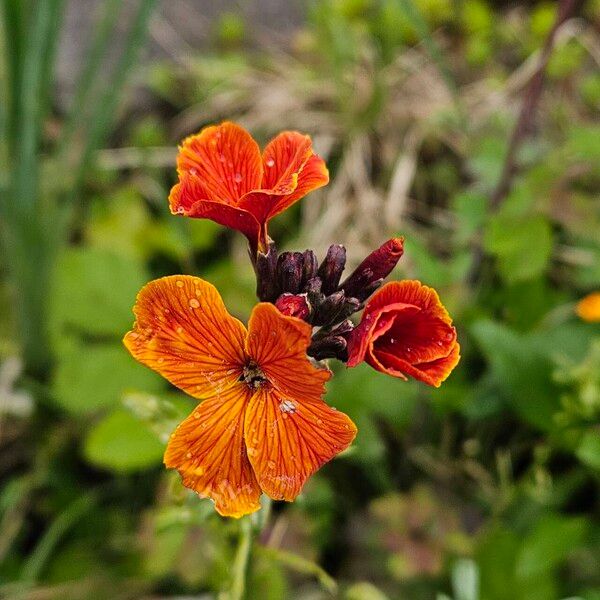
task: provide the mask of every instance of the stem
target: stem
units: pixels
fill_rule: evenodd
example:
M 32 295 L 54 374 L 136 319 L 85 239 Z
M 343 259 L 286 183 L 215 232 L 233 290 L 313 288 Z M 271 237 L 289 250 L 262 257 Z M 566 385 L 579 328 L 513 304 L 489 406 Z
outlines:
M 237 552 L 235 558 L 232 571 L 232 583 L 229 596 L 229 600 L 243 600 L 245 592 L 247 571 L 252 543 L 252 523 L 250 517 L 245 517 L 240 520 L 240 533 Z
M 503 202 L 509 192 L 518 168 L 517 162 L 518 152 L 523 142 L 532 132 L 532 127 L 543 88 L 546 68 L 554 48 L 558 31 L 565 22 L 572 17 L 579 3 L 579 0 L 560 0 L 555 22 L 545 41 L 537 67 L 525 91 L 522 106 L 509 142 L 508 148 L 499 180 L 490 197 L 489 208 L 491 213 L 496 212 Z M 482 247 L 480 242 L 475 248 L 472 266 L 467 277 L 468 283 L 475 283 L 479 277 L 484 256 Z

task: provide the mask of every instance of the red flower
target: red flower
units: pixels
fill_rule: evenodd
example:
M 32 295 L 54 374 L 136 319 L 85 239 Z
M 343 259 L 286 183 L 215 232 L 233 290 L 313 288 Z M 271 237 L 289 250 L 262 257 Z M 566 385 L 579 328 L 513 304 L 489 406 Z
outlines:
M 268 241 L 267 224 L 270 219 L 282 212 L 310 192 L 329 183 L 328 171 L 323 160 L 313 152 L 311 138 L 294 131 L 282 132 L 268 143 L 261 156 L 259 147 L 247 131 L 230 121 L 219 125 L 206 127 L 198 134 L 187 137 L 181 146 L 177 160 L 179 182 L 172 188 L 169 198 L 171 212 L 195 218 L 207 218 L 228 227 L 241 231 L 249 240 L 252 250 L 266 252 Z
M 416 281 L 407 281 L 391 282 L 383 286 L 370 300 L 365 308 L 361 322 L 353 332 L 349 342 L 349 355 L 348 366 L 352 367 L 364 360 L 377 370 L 404 379 L 409 375 L 437 388 L 447 378 L 459 361 L 460 350 L 452 320 L 434 290 Z

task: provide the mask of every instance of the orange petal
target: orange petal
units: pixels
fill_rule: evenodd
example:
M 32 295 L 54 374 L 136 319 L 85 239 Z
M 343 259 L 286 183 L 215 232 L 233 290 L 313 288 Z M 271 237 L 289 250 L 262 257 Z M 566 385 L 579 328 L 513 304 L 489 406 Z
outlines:
M 579 301 L 576 306 L 576 314 L 583 320 L 590 322 L 600 322 L 600 292 L 594 292 L 589 294 Z
M 252 214 L 240 208 L 228 204 L 205 199 L 211 196 L 198 176 L 183 173 L 180 178 L 180 182 L 172 188 L 169 197 L 170 209 L 173 214 L 180 214 L 194 218 L 206 218 L 214 221 L 222 225 L 240 231 L 246 236 L 255 248 L 259 236 L 260 226 L 258 222 Z
M 312 329 L 310 325 L 300 319 L 283 315 L 272 303 L 260 303 L 254 308 L 249 321 L 249 330 L 246 347 L 247 353 L 260 367 L 274 387 L 285 396 L 300 399 L 307 397 L 319 398 L 324 392 L 324 383 L 331 377 L 331 371 L 316 367 L 305 354 L 310 341 Z
M 125 335 L 124 344 L 137 360 L 161 374 L 173 384 L 196 398 L 207 398 L 217 395 L 235 383 L 240 376 L 245 359 L 244 346 L 246 331 L 245 326 L 228 313 L 216 288 L 211 284 L 197 277 L 178 275 L 163 278 L 150 282 L 139 293 L 133 310 L 136 318 L 133 330 Z
M 412 364 L 391 354 L 384 352 L 375 349 L 372 353 L 368 353 L 366 358 L 367 362 L 376 369 L 387 374 L 405 379 L 407 375 L 424 382 L 435 387 L 439 387 L 443 381 L 447 378 L 458 363 L 460 359 L 460 345 L 456 342 L 447 356 L 428 362 Z
M 275 194 L 282 195 L 291 193 L 297 186 L 298 175 L 302 170 L 306 162 L 313 154 L 311 138 L 294 131 L 287 131 L 279 134 L 268 143 L 263 152 L 263 178 L 260 187 L 265 190 L 270 190 Z
M 327 184 L 329 180 L 329 175 L 324 161 L 313 152 L 310 137 L 296 132 L 285 132 L 280 134 L 267 145 L 263 154 L 264 168 L 264 174 L 261 188 L 246 195 L 240 202 L 241 207 L 253 213 L 259 222 L 265 222 L 285 210 L 310 192 Z
M 251 391 L 245 384 L 237 384 L 219 396 L 203 402 L 180 424 L 170 437 L 164 457 L 166 467 L 178 469 L 182 478 L 183 485 L 193 490 L 203 497 L 209 497 L 214 501 L 216 510 L 222 515 L 237 518 L 260 509 L 259 499 L 261 491 L 247 456 L 244 441 L 244 419 Z
M 247 131 L 238 125 L 230 122 L 224 122 L 219 125 L 206 127 L 200 133 L 186 138 L 181 146 L 177 160 L 178 173 L 182 176 L 185 172 L 196 175 L 202 183 L 206 195 L 196 200 L 209 200 L 234 204 L 246 193 L 260 187 L 263 168 L 259 147 Z
M 275 500 L 293 501 L 300 492 L 307 479 L 324 464 L 351 444 L 356 434 L 356 426 L 346 415 L 331 408 L 318 397 L 307 394 L 301 399 L 287 397 L 271 386 L 260 389 L 253 395 L 247 408 L 244 427 L 248 456 L 262 490 Z

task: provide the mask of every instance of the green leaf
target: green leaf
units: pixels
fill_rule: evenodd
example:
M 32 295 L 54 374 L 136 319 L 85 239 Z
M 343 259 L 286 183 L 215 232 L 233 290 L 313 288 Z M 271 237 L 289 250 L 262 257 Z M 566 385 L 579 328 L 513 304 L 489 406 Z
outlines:
M 346 591 L 345 596 L 346 600 L 389 600 L 387 596 L 378 588 L 369 582 L 363 581 L 364 582 L 353 583 Z
M 519 546 L 519 538 L 510 530 L 497 527 L 488 532 L 481 538 L 477 553 L 477 563 L 479 568 L 481 597 L 490 600 L 503 600 L 516 597 L 517 593 L 517 588 L 515 577 L 516 554 Z
M 586 432 L 580 442 L 576 451 L 576 455 L 582 462 L 595 469 L 600 470 L 600 432 L 597 430 L 591 430 Z
M 66 410 L 73 413 L 84 414 L 118 405 L 124 391 L 130 389 L 139 389 L 150 392 L 160 390 L 163 384 L 162 378 L 138 363 L 131 357 L 123 346 L 112 344 L 84 345 L 80 343 L 71 342 L 60 357 L 53 380 L 52 391 L 57 403 Z
M 357 425 L 359 432 L 353 446 L 352 459 L 369 464 L 371 474 L 377 476 L 377 470 L 382 468 L 380 460 L 386 450 L 377 423 L 378 419 L 384 419 L 395 429 L 400 431 L 409 424 L 414 413 L 417 401 L 418 387 L 415 383 L 398 380 L 380 373 L 363 363 L 355 368 L 337 372 L 329 384 L 326 397 L 327 403 L 348 414 Z
M 574 548 L 581 544 L 586 531 L 586 522 L 583 518 L 575 517 L 566 517 L 551 515 L 541 519 L 534 529 L 525 540 L 517 559 L 517 576 L 522 579 L 540 576 L 547 573 L 562 562 Z
M 84 454 L 87 460 L 100 467 L 119 472 L 128 472 L 142 470 L 160 464 L 163 453 L 165 448 L 150 431 L 140 425 L 137 419 L 124 410 L 116 410 L 91 429 L 84 442 Z
M 472 326 L 471 331 L 486 357 L 496 386 L 506 395 L 506 399 L 517 414 L 532 425 L 545 430 L 551 430 L 555 427 L 553 416 L 560 409 L 559 391 L 552 379 L 553 364 L 548 355 L 548 350 L 540 347 L 540 341 L 532 336 L 521 335 L 500 324 L 489 321 L 478 321 Z
M 52 294 L 51 319 L 54 333 L 59 335 L 69 328 L 83 333 L 99 335 L 114 335 L 120 338 L 131 327 L 133 320 L 132 308 L 137 294 L 149 277 L 142 265 L 138 261 L 118 255 L 106 250 L 87 249 L 70 249 L 64 252 L 57 267 Z
M 502 214 L 492 216 L 484 234 L 484 246 L 487 251 L 497 257 L 499 271 L 506 282 L 511 283 L 532 279 L 544 272 L 551 256 L 553 244 L 551 227 L 546 219 L 541 216 L 537 216 L 526 218 L 515 218 Z

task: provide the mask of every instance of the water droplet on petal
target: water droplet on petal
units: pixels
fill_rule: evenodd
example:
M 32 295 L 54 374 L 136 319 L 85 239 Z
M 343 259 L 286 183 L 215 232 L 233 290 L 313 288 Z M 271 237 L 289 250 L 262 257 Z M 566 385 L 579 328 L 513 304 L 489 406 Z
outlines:
M 266 166 L 271 167 L 273 167 L 275 163 L 276 162 L 272 159 L 270 159 L 266 161 Z
M 200 305 L 199 301 L 195 298 L 191 298 L 190 300 L 189 298 L 189 306 L 192 308 L 198 308 Z
M 184 282 L 180 280 L 177 280 L 176 282 L 176 286 L 180 288 L 183 288 L 184 286 Z
M 243 178 L 241 174 L 240 173 L 236 173 L 234 176 L 234 180 L 236 183 L 240 183 L 241 182 Z

